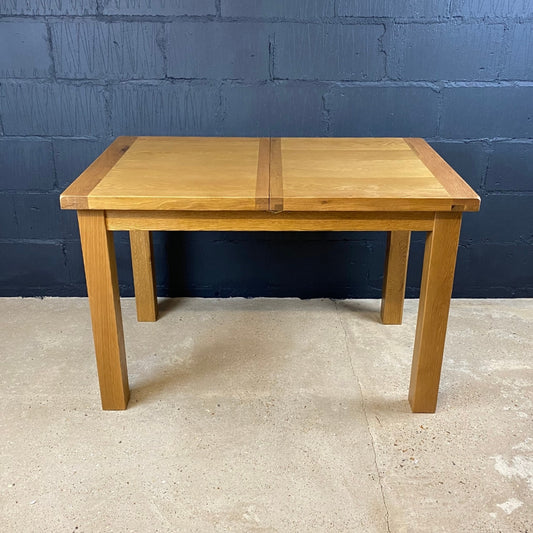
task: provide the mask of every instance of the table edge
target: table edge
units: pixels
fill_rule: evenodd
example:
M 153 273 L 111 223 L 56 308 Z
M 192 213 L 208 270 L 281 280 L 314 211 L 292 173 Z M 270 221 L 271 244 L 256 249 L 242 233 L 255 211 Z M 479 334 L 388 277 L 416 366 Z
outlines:
M 451 211 L 479 211 L 480 207 L 480 197 L 468 184 L 429 144 L 424 138 L 403 138 L 404 140 L 422 162 L 441 184 L 449 195 L 452 202 Z
M 139 138 L 135 136 L 120 136 L 115 139 L 101 155 L 60 195 L 60 205 L 62 209 L 90 209 L 89 202 L 89 195 L 113 167 L 135 142 Z

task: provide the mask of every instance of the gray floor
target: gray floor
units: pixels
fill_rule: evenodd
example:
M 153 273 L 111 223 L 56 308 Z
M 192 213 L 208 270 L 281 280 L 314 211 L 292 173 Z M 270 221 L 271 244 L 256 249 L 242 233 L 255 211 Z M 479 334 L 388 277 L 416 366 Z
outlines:
M 532 532 L 533 523 L 533 300 L 454 300 L 452 306 L 438 408 L 436 415 L 411 415 L 407 398 L 417 301 L 407 301 L 403 326 L 384 326 L 379 323 L 379 301 L 347 301 L 279 299 L 163 300 L 158 323 L 136 323 L 134 301 L 122 300 L 132 398 L 127 412 L 103 412 L 100 408 L 88 306 L 86 299 L 0 299 L 1 334 L 0 497 L 0 532 L 175 532 L 321 531 L 386 532 Z

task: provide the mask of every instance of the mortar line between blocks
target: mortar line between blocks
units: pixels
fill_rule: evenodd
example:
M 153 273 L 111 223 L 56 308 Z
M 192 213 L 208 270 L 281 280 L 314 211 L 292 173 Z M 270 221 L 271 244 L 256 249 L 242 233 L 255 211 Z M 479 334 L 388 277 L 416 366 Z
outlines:
M 375 445 L 375 439 L 370 425 L 363 394 L 362 385 L 355 371 L 350 353 L 350 349 L 348 339 L 348 333 L 343 319 L 338 306 L 338 302 L 335 298 L 333 301 L 338 319 L 344 334 L 346 353 L 349 360 L 352 372 L 360 392 L 361 402 L 361 407 L 364 415 L 371 441 L 374 463 L 380 489 L 382 500 L 385 510 L 385 518 L 388 533 L 391 533 L 390 524 L 390 519 L 389 510 L 386 501 L 384 490 L 382 476 L 377 461 L 377 455 Z

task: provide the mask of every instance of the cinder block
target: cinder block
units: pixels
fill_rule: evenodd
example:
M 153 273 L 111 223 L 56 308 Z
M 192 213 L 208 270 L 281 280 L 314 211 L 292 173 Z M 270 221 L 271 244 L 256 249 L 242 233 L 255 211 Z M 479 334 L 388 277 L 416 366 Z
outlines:
M 96 14 L 97 10 L 97 0 L 32 0 L 0 0 L 0 15 L 85 15 Z
M 500 17 L 519 16 L 524 17 L 533 15 L 533 3 L 529 0 L 452 0 L 451 5 L 451 13 L 453 16 L 474 17 Z
M 206 15 L 213 15 L 216 13 L 215 0 L 102 0 L 103 13 L 107 15 L 139 15 L 152 16 L 161 15 L 166 16 L 187 15 L 191 16 Z
M 500 54 L 503 45 L 504 25 L 492 25 L 441 23 L 437 24 L 394 24 L 391 31 L 385 37 L 385 46 L 389 60 L 388 65 L 388 73 L 392 78 L 406 81 L 413 80 L 492 80 L 496 78 L 499 70 Z
M 533 240 L 533 204 L 531 195 L 507 194 L 490 194 L 482 198 L 480 211 L 474 215 L 465 216 L 461 234 L 463 241 L 500 243 L 507 244 L 524 242 Z
M 282 232 L 236 233 L 227 234 L 216 232 L 167 232 L 162 235 L 164 240 L 160 246 L 156 245 L 155 255 L 165 259 L 156 265 L 161 293 L 165 294 L 207 297 L 258 296 L 296 296 L 304 298 L 331 296 L 336 297 L 379 297 L 381 290 L 369 287 L 368 271 L 382 271 L 385 240 L 382 235 L 382 253 L 371 253 L 366 242 L 351 238 L 353 234 L 334 234 L 328 231 L 321 234 L 301 232 L 286 233 Z M 188 259 L 189 268 L 182 272 L 184 252 Z
M 51 25 L 51 30 L 57 77 L 68 78 L 123 79 L 164 78 L 164 64 L 162 51 L 157 40 L 162 38 L 163 24 L 147 22 L 121 22 L 111 23 L 95 21 L 71 22 L 64 21 Z
M 62 244 L 56 243 L 19 242 L 2 242 L 0 246 L 0 257 L 2 257 L 2 268 L 0 268 L 0 296 L 25 296 L 58 295 L 62 290 L 67 279 L 67 272 Z
M 498 191 L 533 191 L 533 143 L 529 142 L 496 142 L 491 145 L 486 183 L 487 190 Z M 533 212 L 533 197 L 530 196 L 531 208 Z
M 326 106 L 330 115 L 330 135 L 335 136 L 371 136 L 432 137 L 436 134 L 438 119 L 437 93 L 429 88 L 421 87 L 339 87 L 332 90 L 325 96 Z
M 269 47 L 268 26 L 261 23 L 238 23 L 213 22 L 178 22 L 168 25 L 168 44 L 167 48 L 168 66 L 168 76 L 178 78 L 269 79 Z
M 168 83 L 153 85 L 139 83 L 123 84 L 114 87 L 112 95 L 112 127 L 114 135 L 216 135 L 218 128 L 219 92 L 215 86 L 205 84 L 181 82 L 172 84 Z
M 280 24 L 276 25 L 274 52 L 274 77 L 278 79 L 335 80 L 380 80 L 385 74 L 385 56 L 380 50 L 379 39 L 384 35 L 384 27 L 380 25 L 299 24 Z
M 531 283 L 531 272 L 533 272 L 533 245 L 524 243 L 520 244 L 477 243 L 464 247 L 460 247 L 454 285 L 453 297 L 533 297 L 533 287 Z M 466 217 L 464 218 L 475 218 L 478 214 Z
M 1 192 L 0 195 L 0 239 L 14 239 L 18 238 L 18 226 L 15 211 L 13 196 L 13 194 Z
M 59 200 L 59 193 L 51 194 L 19 194 L 14 196 L 14 201 L 15 211 L 18 223 L 19 233 L 19 238 L 24 239 L 48 239 L 77 238 L 79 234 L 76 219 L 76 215 L 75 211 L 64 211 L 60 209 Z
M 440 131 L 441 136 L 448 138 L 479 138 L 510 137 L 527 138 L 531 136 L 531 126 L 533 122 L 533 87 L 508 87 L 452 87 L 442 89 L 443 99 L 443 107 L 441 116 Z
M 63 190 L 78 177 L 105 149 L 111 143 L 104 140 L 66 139 L 54 139 L 53 143 L 57 180 L 58 187 Z
M 488 155 L 485 144 L 481 142 L 432 142 L 431 145 L 452 167 L 473 188 L 478 191 L 483 180 L 486 172 L 488 161 Z
M 2 190 L 31 190 L 48 191 L 54 187 L 54 164 L 52 148 L 52 144 L 49 140 L 29 139 L 13 139 L 0 137 L 0 181 Z
M 334 0 L 315 0 L 281 1 L 247 0 L 221 0 L 221 7 L 222 16 L 235 17 L 276 18 L 306 19 L 324 17 L 330 17 L 334 16 Z
M 337 12 L 338 16 L 364 17 L 387 17 L 410 18 L 426 18 L 443 17 L 447 15 L 447 2 L 440 0 L 337 0 Z
M 106 134 L 106 121 L 104 87 L 94 85 L 74 85 L 50 83 L 16 82 L 7 82 L 0 85 L 0 109 L 5 135 L 86 135 L 97 136 Z
M 319 136 L 325 134 L 325 124 L 323 120 L 323 111 L 322 96 L 326 89 L 322 84 L 306 84 L 291 82 L 262 85 L 224 85 L 222 89 L 223 113 L 224 118 L 223 131 L 225 135 L 246 136 Z
M 511 24 L 508 32 L 509 46 L 505 58 L 501 74 L 501 78 L 506 79 L 529 81 L 533 81 L 533 24 L 529 23 L 523 23 L 519 24 Z
M 72 295 L 81 296 L 87 296 L 86 283 L 81 246 L 80 240 L 64 241 L 63 247 L 65 256 L 66 270 L 67 272 L 65 282 L 74 287 Z
M 0 77 L 24 78 L 41 77 L 46 77 L 50 76 L 51 63 L 46 26 L 45 23 L 22 20 L 15 22 L 0 22 Z

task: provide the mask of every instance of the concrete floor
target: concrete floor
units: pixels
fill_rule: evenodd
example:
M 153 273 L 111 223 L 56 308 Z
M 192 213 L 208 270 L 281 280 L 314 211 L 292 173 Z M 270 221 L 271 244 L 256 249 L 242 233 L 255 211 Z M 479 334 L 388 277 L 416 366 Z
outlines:
M 379 323 L 379 300 L 347 301 L 281 299 L 229 300 L 182 299 L 161 301 L 161 319 L 156 323 L 136 323 L 134 300 L 122 300 L 132 399 L 126 412 L 103 412 L 100 408 L 88 305 L 85 299 L 0 299 L 1 334 L 0 495 L 0 532 L 234 532 L 265 531 L 293 532 L 532 532 L 533 523 L 533 300 L 454 300 L 452 306 L 438 408 L 436 415 L 411 415 L 407 398 L 417 301 L 407 301 L 403 326 L 384 326 Z

